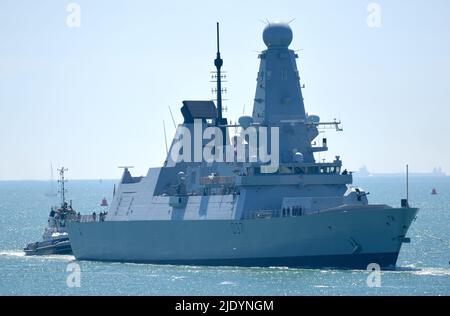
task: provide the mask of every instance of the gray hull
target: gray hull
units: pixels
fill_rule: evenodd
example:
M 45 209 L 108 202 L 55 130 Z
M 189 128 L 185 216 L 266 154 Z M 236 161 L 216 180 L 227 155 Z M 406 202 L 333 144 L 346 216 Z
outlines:
M 402 243 L 406 241 L 405 235 L 418 210 L 413 208 L 386 208 L 382 209 L 363 208 L 359 209 L 333 211 L 304 216 L 279 218 L 243 220 L 224 220 L 140 221 L 72 222 L 67 226 L 75 258 L 82 260 L 137 262 L 168 264 L 254 266 L 321 267 L 352 268 L 366 268 L 369 263 L 376 263 L 385 268 L 395 266 Z

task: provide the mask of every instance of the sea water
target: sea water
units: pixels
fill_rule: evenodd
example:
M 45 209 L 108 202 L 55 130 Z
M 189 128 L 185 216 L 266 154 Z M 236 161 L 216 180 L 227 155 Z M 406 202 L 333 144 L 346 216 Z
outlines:
M 374 278 L 373 272 L 361 270 L 299 269 L 280 267 L 267 268 L 209 267 L 94 262 L 78 261 L 72 256 L 25 256 L 21 249 L 28 243 L 40 240 L 51 206 L 59 204 L 59 198 L 44 196 L 50 186 L 47 181 L 0 181 L 0 295 L 293 295 L 450 295 L 450 177 L 418 177 L 410 177 L 410 204 L 421 209 L 408 234 L 412 243 L 403 245 L 395 271 L 383 271 Z M 110 202 L 115 181 L 107 180 L 70 181 L 67 186 L 69 190 L 68 199 L 72 200 L 74 208 L 83 214 L 102 211 L 101 201 L 105 196 Z M 354 182 L 370 192 L 369 202 L 399 206 L 401 198 L 405 196 L 405 180 L 401 177 L 380 177 L 356 177 Z M 431 195 L 432 188 L 436 188 L 438 195 Z

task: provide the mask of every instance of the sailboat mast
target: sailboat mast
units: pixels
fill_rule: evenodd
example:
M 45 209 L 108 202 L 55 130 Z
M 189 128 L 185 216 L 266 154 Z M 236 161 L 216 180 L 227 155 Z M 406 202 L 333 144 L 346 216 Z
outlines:
M 51 171 L 50 184 L 51 182 L 50 191 L 51 189 L 50 193 L 53 194 L 54 192 L 54 184 L 53 181 L 54 183 L 53 167 L 51 162 Z

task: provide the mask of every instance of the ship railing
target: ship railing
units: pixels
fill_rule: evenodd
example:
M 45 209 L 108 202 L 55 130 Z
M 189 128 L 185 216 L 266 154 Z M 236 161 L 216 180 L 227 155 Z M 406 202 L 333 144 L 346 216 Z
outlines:
M 95 221 L 93 215 L 81 215 L 80 217 L 79 215 L 78 221 L 81 222 L 93 222 Z
M 105 220 L 105 216 L 107 215 L 103 215 L 95 214 L 97 215 L 90 214 L 92 215 L 80 215 L 78 218 L 78 222 L 84 222 L 82 223 L 91 222 L 102 222 Z

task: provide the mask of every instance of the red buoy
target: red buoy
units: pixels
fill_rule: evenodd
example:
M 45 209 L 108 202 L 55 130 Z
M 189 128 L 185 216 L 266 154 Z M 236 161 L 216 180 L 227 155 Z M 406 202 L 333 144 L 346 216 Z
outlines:
M 108 203 L 106 198 L 103 198 L 101 204 L 101 206 L 108 206 Z

